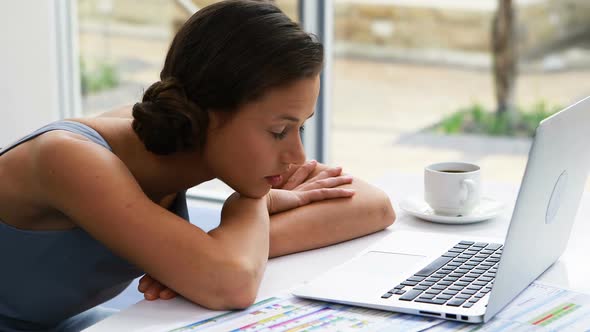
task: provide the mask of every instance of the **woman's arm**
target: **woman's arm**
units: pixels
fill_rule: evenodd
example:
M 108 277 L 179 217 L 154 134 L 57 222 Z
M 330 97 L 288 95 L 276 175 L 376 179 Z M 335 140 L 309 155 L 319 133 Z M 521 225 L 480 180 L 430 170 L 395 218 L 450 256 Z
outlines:
M 314 162 L 309 162 L 300 167 L 294 167 L 284 176 L 284 182 L 279 187 L 287 190 L 275 190 L 269 197 L 278 197 L 284 204 L 277 209 L 286 211 L 272 214 L 270 218 L 270 257 L 274 257 L 325 246 L 365 235 L 382 229 L 392 224 L 395 219 L 395 215 L 388 197 L 380 190 L 358 179 L 353 179 L 348 176 L 341 176 L 341 169 L 318 165 Z M 162 283 L 146 275 L 140 282 L 139 289 L 148 300 L 169 299 L 175 296 L 175 292 L 168 288 Z M 323 200 L 310 203 L 305 202 L 313 195 L 321 195 Z M 345 188 L 352 189 L 354 194 L 347 192 Z M 332 199 L 330 197 L 346 197 Z
M 254 301 L 268 256 L 269 244 L 269 220 L 267 198 L 254 199 L 232 195 L 223 207 L 220 227 L 208 234 L 148 199 L 124 164 L 109 151 L 91 142 L 73 138 L 66 134 L 56 132 L 43 135 L 37 142 L 35 159 L 39 186 L 36 193 L 45 199 L 53 207 L 61 211 L 93 237 L 113 251 L 172 289 L 194 302 L 213 309 L 231 309 L 247 307 Z
M 284 211 L 310 202 L 349 195 L 346 190 L 320 187 L 297 191 L 284 191 L 271 203 L 267 196 L 258 199 L 245 197 L 235 193 L 226 200 L 222 210 L 220 226 L 208 233 L 182 219 L 149 199 L 125 165 L 109 151 L 94 143 L 76 138 L 69 134 L 57 131 L 41 136 L 36 142 L 34 159 L 38 185 L 31 194 L 41 197 L 52 207 L 60 211 L 92 236 L 118 255 L 131 262 L 167 287 L 194 302 L 212 309 L 233 309 L 248 307 L 255 299 L 269 255 L 269 211 Z
M 384 229 L 393 223 L 395 219 L 395 214 L 388 196 L 381 190 L 355 177 L 350 184 L 341 185 L 340 188 L 349 188 L 354 189 L 355 193 L 353 197 L 328 200 L 316 202 L 284 212 L 272 215 L 270 219 L 270 257 L 274 257 L 325 246 L 348 240 L 375 232 Z M 319 164 L 313 168 L 308 163 L 301 167 L 306 167 L 311 173 L 304 170 L 298 172 L 295 168 L 286 176 L 284 186 L 288 186 L 288 180 L 293 177 L 296 184 L 314 177 L 323 172 L 330 177 L 338 176 L 341 171 L 337 168 L 331 168 L 325 165 Z

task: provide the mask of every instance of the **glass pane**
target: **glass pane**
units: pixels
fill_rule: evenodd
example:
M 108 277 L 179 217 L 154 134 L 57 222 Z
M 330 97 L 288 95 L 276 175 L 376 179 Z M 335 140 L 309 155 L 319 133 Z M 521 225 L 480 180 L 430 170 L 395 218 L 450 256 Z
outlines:
M 169 46 L 176 31 L 190 15 L 193 8 L 200 8 L 218 1 L 195 0 L 191 1 L 149 0 L 78 0 L 80 62 L 81 66 L 82 108 L 83 116 L 91 116 L 124 105 L 131 105 L 141 99 L 144 90 L 158 79 Z M 212 190 L 212 195 L 220 198 L 225 196 L 232 191 L 220 181 L 210 181 L 190 191 L 208 196 Z M 293 19 L 297 19 L 298 7 L 298 0 L 279 0 L 275 3 Z
M 78 4 L 79 16 L 79 32 L 80 57 L 83 103 L 83 115 L 90 116 L 124 105 L 131 105 L 140 100 L 143 92 L 150 84 L 159 79 L 159 75 L 168 47 L 173 35 L 174 21 L 185 14 L 175 1 L 159 0 L 142 1 L 88 0 L 80 0 Z
M 434 1 L 426 0 L 404 1 L 356 1 L 334 0 L 334 49 L 332 129 L 331 160 L 353 174 L 375 181 L 391 172 L 422 174 L 424 166 L 435 162 L 461 160 L 480 164 L 485 179 L 519 184 L 531 141 L 530 134 L 540 119 L 555 110 L 590 94 L 590 85 L 581 83 L 590 80 L 590 35 L 579 33 L 590 27 L 590 9 L 585 2 L 575 0 L 553 1 L 513 1 L 513 15 L 516 35 L 514 44 L 518 60 L 513 99 L 515 107 L 525 113 L 515 115 L 515 134 L 505 129 L 505 119 L 496 117 L 495 89 L 492 62 L 492 23 L 499 1 Z

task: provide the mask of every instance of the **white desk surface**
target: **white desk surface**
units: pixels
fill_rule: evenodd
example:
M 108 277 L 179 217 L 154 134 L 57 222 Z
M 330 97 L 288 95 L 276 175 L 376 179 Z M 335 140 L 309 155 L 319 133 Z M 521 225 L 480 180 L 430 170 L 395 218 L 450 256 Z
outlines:
M 483 195 L 506 202 L 506 209 L 499 217 L 478 223 L 466 225 L 451 225 L 437 224 L 420 220 L 401 211 L 398 204 L 401 199 L 408 196 L 420 196 L 423 190 L 422 177 L 414 175 L 391 175 L 374 183 L 388 193 L 391 199 L 397 214 L 397 221 L 386 230 L 354 240 L 324 248 L 276 258 L 269 260 L 259 293 L 258 300 L 269 297 L 294 286 L 346 261 L 365 248 L 386 236 L 392 231 L 403 230 L 455 234 L 494 237 L 504 237 L 507 230 L 513 208 L 518 192 L 518 187 L 512 184 L 490 183 L 483 183 Z M 159 326 L 163 329 L 178 327 L 185 323 L 193 322 L 212 312 L 178 297 L 171 300 L 141 301 L 129 308 L 100 322 L 86 330 L 90 332 L 105 331 L 145 331 Z M 590 193 L 585 191 L 566 251 L 558 261 L 539 278 L 541 280 L 574 290 L 590 293 L 590 266 L 585 259 L 590 250 Z

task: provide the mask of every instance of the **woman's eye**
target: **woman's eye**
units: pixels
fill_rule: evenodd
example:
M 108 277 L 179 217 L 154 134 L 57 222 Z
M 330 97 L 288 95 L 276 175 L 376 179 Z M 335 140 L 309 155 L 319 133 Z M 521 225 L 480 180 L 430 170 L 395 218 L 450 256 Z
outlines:
M 287 133 L 287 132 L 288 131 L 284 130 L 279 133 L 274 132 L 272 133 L 275 139 L 279 140 L 284 139 Z
M 285 138 L 288 133 L 288 128 L 286 128 L 280 132 L 272 132 L 273 137 L 278 140 L 281 140 Z M 304 126 L 300 126 L 302 127 L 299 127 L 299 132 L 301 135 L 304 131 Z

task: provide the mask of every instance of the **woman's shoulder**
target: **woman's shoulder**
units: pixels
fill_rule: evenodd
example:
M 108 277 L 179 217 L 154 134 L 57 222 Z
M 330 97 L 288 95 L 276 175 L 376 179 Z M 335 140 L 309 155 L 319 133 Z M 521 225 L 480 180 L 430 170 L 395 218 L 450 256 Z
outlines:
M 85 136 L 75 133 L 64 131 L 53 131 L 44 134 L 32 142 L 31 151 L 32 159 L 36 173 L 35 175 L 39 178 L 61 174 L 70 178 L 75 178 L 83 184 L 84 179 L 83 175 L 93 171 L 99 167 L 107 171 L 121 167 L 121 161 L 109 150 L 100 145 L 95 143 Z
M 87 206 L 89 202 L 96 201 L 97 198 L 112 194 L 113 188 L 118 188 L 118 192 L 124 192 L 130 188 L 137 188 L 136 193 L 140 192 L 139 186 L 126 164 L 117 155 L 95 143 L 66 132 L 54 132 L 39 138 L 35 145 L 34 172 L 32 176 L 38 184 L 38 195 L 56 209 L 65 213 L 68 209 L 78 206 Z
M 132 105 L 123 105 L 108 111 L 100 113 L 94 116 L 94 118 L 123 118 L 132 119 Z
M 79 162 L 83 159 L 108 159 L 111 152 L 81 135 L 71 132 L 59 130 L 53 130 L 38 136 L 15 147 L 0 158 L 0 181 L 6 186 L 0 186 L 0 214 L 6 223 L 25 229 L 36 229 L 40 227 L 48 229 L 67 228 L 72 226 L 60 214 L 52 202 L 51 193 L 69 183 L 77 185 L 82 191 L 89 184 L 84 175 L 93 172 L 93 167 L 98 167 L 98 164 Z M 60 177 L 62 181 L 57 181 L 49 187 L 46 180 L 49 175 Z M 109 168 L 114 162 L 103 162 L 100 167 Z M 72 195 L 70 200 L 74 205 L 79 195 Z
M 71 156 L 82 153 L 80 147 L 94 145 L 109 153 L 109 151 L 94 143 L 87 137 L 79 133 L 63 130 L 51 130 L 40 134 L 18 143 L 5 152 L 0 160 L 0 166 L 2 169 L 15 177 L 34 179 L 37 172 L 51 164 L 69 160 Z

